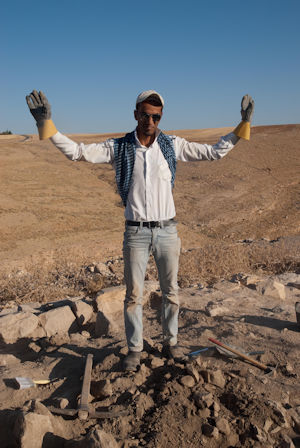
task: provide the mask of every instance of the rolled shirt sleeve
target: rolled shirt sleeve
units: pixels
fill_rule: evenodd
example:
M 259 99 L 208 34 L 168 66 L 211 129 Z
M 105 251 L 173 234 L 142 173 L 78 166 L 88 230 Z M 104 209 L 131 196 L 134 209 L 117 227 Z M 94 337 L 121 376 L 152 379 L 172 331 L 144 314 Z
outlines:
M 114 160 L 114 148 L 113 139 L 109 139 L 103 142 L 97 143 L 88 144 L 80 143 L 79 144 L 59 132 L 58 131 L 55 135 L 50 138 L 51 141 L 65 156 L 74 161 L 85 160 L 92 163 L 109 163 L 113 164 Z
M 223 157 L 232 149 L 239 139 L 234 133 L 230 133 L 226 135 L 221 137 L 218 142 L 214 145 L 204 144 L 193 142 L 189 142 L 182 138 L 178 137 L 174 137 L 174 143 L 176 156 L 177 160 L 188 162 L 188 161 L 215 160 L 221 159 Z

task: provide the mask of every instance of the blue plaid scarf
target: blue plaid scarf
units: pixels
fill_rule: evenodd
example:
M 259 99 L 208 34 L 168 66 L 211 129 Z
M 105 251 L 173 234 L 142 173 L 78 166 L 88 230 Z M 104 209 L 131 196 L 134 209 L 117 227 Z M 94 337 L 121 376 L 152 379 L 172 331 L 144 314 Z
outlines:
M 121 138 L 115 139 L 114 144 L 114 152 L 116 176 L 116 181 L 119 193 L 122 199 L 124 206 L 126 206 L 127 199 L 131 183 L 136 154 L 136 149 L 135 134 L 134 131 Z M 157 141 L 164 156 L 167 162 L 172 175 L 171 180 L 172 188 L 174 186 L 176 167 L 176 157 L 172 139 L 161 132 L 158 137 Z

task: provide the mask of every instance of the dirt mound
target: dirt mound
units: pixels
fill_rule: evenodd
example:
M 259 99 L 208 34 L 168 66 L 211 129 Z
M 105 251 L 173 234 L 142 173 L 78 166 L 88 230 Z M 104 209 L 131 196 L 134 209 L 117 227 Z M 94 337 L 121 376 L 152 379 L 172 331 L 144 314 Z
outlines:
M 13 312 L 16 327 L 23 324 L 15 318 L 31 314 L 41 321 L 47 334 L 17 338 L 0 326 L 2 334 L 1 352 L 0 413 L 0 447 L 31 446 L 25 441 L 40 437 L 44 447 L 78 447 L 90 446 L 91 441 L 109 437 L 113 447 L 149 446 L 153 448 L 174 446 L 180 448 L 204 446 L 212 447 L 268 447 L 299 446 L 300 420 L 299 368 L 298 345 L 299 326 L 295 321 L 295 303 L 299 298 L 300 275 L 290 273 L 271 277 L 238 274 L 230 282 L 223 280 L 208 288 L 201 287 L 182 289 L 179 323 L 180 345 L 184 355 L 178 363 L 162 356 L 160 312 L 161 296 L 153 285 L 149 301 L 144 307 L 144 347 L 140 369 L 136 372 L 123 372 L 122 363 L 126 353 L 122 315 L 119 311 L 123 298 L 120 287 L 106 291 L 98 297 L 115 297 L 114 306 L 105 316 L 114 324 L 113 332 L 106 331 L 103 336 L 97 336 L 98 315 L 103 319 L 104 308 L 96 314 L 98 299 L 94 303 L 94 315 L 90 297 L 69 299 L 44 305 L 35 304 L 20 305 L 18 310 L 3 309 L 0 318 L 0 324 Z M 94 359 L 89 400 L 90 412 L 113 412 L 121 415 L 110 418 L 80 420 L 76 413 L 72 416 L 57 415 L 56 409 L 76 409 L 79 403 L 86 356 L 90 353 Z M 216 338 L 260 363 L 260 368 L 235 357 L 229 352 L 217 350 L 208 338 Z M 15 388 L 15 377 L 53 380 L 49 385 L 20 389 Z M 77 324 L 61 318 L 69 306 L 76 311 Z M 56 320 L 49 320 L 54 312 Z M 42 423 L 45 431 L 39 429 Z

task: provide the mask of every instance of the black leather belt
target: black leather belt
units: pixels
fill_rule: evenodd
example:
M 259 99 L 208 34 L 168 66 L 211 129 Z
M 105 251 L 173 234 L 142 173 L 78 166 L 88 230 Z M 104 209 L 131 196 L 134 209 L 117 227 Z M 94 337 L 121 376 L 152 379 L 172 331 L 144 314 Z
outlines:
M 153 221 L 145 222 L 133 221 L 127 220 L 126 223 L 129 226 L 140 226 L 149 228 L 162 227 L 167 226 L 172 224 L 176 224 L 176 222 L 172 219 L 164 221 Z

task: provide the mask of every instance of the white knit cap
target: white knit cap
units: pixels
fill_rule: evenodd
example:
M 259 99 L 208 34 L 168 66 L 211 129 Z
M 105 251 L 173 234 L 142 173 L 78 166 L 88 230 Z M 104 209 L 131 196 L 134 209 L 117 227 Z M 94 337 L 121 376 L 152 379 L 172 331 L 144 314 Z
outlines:
M 154 95 L 158 96 L 162 104 L 163 107 L 164 105 L 164 101 L 162 97 L 159 93 L 154 90 L 146 90 L 148 91 L 144 91 L 138 95 L 136 102 L 136 106 L 140 103 L 144 102 L 149 96 Z

